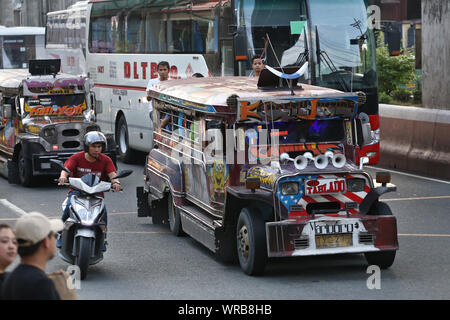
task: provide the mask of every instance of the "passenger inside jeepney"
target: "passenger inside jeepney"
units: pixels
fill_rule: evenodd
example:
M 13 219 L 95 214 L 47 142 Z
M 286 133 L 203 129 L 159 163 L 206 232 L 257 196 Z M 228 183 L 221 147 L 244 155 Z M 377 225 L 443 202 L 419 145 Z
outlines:
M 257 55 L 256 55 L 251 58 L 253 73 L 249 76 L 254 77 L 259 77 L 259 76 L 261 72 L 264 68 L 265 66 L 261 56 Z

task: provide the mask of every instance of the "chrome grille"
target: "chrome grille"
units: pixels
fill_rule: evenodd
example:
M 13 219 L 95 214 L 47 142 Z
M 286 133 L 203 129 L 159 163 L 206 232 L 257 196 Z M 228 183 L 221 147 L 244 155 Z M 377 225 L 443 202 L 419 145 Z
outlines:
M 374 244 L 374 238 L 373 234 L 367 233 L 360 233 L 359 236 L 359 243 L 361 244 L 370 245 Z
M 294 248 L 297 249 L 305 249 L 309 247 L 309 237 L 305 236 L 307 237 L 301 237 L 297 239 L 294 239 Z

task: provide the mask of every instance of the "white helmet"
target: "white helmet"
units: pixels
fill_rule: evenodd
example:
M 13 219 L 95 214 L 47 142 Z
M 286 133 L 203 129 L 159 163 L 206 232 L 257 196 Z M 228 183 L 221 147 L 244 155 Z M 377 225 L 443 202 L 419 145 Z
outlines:
M 105 136 L 102 132 L 96 131 L 91 131 L 87 133 L 86 133 L 84 137 L 84 151 L 88 153 L 89 147 L 91 144 L 100 143 L 102 144 L 102 152 L 106 150 L 107 145 L 107 141 Z

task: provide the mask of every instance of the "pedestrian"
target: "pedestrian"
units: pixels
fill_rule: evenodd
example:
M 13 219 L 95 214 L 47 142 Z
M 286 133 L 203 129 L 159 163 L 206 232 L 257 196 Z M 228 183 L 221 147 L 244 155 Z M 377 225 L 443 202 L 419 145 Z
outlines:
M 150 79 L 149 81 L 146 89 L 147 93 L 147 99 L 149 102 L 149 115 L 153 123 L 153 110 L 152 99 L 149 93 L 150 88 L 154 85 L 162 81 L 166 81 L 169 80 L 169 76 L 170 66 L 168 62 L 166 61 L 162 61 L 158 63 L 157 67 L 157 71 L 159 76 L 158 78 Z
M 1 292 L 1 288 L 4 280 L 9 273 L 10 272 L 6 272 L 6 268 L 14 261 L 17 255 L 17 241 L 13 229 L 9 225 L 5 224 L 0 224 L 0 294 Z
M 3 283 L 1 296 L 3 300 L 61 300 L 52 280 L 46 275 L 45 271 L 47 262 L 54 257 L 56 250 L 56 242 L 57 232 L 62 230 L 63 224 L 60 219 L 50 219 L 38 212 L 31 212 L 20 217 L 17 222 L 15 228 L 15 232 L 18 244 L 18 252 L 21 258 L 20 264 L 10 273 Z
M 259 55 L 254 55 L 251 60 L 252 64 L 252 68 L 254 73 L 250 76 L 256 77 L 260 77 L 259 76 L 261 72 L 264 68 L 265 66 L 263 61 Z

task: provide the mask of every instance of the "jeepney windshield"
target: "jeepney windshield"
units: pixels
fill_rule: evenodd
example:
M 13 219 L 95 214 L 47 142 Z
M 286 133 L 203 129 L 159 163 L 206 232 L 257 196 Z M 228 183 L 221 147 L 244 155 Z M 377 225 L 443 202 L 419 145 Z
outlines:
M 76 118 L 85 117 L 89 110 L 88 110 L 84 94 L 59 94 L 57 95 L 43 95 L 30 97 L 26 97 L 24 103 L 23 118 L 28 118 L 32 120 L 37 118 L 41 119 L 45 117 L 58 118 Z
M 319 143 L 328 142 L 336 142 L 344 140 L 345 136 L 344 124 L 342 120 L 299 120 L 301 121 L 278 122 L 268 123 L 260 124 L 262 123 L 248 124 L 246 126 L 246 143 L 250 145 L 264 145 L 274 143 L 278 138 L 279 144 Z M 263 130 L 267 130 L 264 137 Z M 264 138 L 268 139 L 267 143 L 263 140 Z

